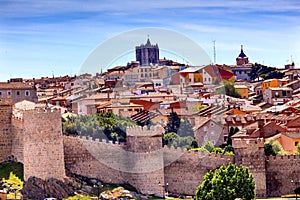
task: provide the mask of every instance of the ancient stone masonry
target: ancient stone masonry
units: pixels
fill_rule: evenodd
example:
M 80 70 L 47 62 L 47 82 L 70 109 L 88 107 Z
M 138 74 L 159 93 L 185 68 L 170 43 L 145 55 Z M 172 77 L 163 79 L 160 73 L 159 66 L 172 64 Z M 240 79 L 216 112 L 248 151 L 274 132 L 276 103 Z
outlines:
M 233 145 L 235 148 L 235 155 L 230 156 L 215 154 L 210 154 L 166 147 L 160 148 L 157 144 L 162 141 L 158 139 L 160 135 L 142 128 L 133 128 L 128 135 L 130 144 L 115 144 L 104 142 L 94 141 L 91 139 L 72 137 L 64 137 L 65 158 L 66 170 L 69 172 L 86 176 L 99 178 L 106 182 L 117 183 L 129 183 L 136 187 L 142 192 L 148 194 L 163 194 L 163 191 L 172 193 L 194 195 L 196 188 L 200 184 L 205 173 L 210 170 L 214 170 L 224 164 L 226 165 L 231 162 L 248 167 L 250 171 L 253 175 L 256 183 L 256 197 L 277 196 L 290 192 L 299 184 L 300 176 L 300 156 L 294 156 L 264 157 L 264 139 L 238 140 L 234 140 Z M 162 161 L 163 159 L 163 171 L 161 168 Z M 145 136 L 141 133 L 146 130 Z
M 282 194 L 286 194 L 293 193 L 296 188 L 300 187 L 300 155 L 292 155 L 290 156 L 274 156 L 266 157 L 266 180 L 267 192 L 267 196 L 281 196 Z
M 63 142 L 61 124 L 61 115 L 59 110 L 52 111 L 47 109 L 43 109 L 39 110 L 32 110 L 24 111 L 23 116 L 23 141 L 24 149 L 23 153 L 24 157 L 24 179 L 27 180 L 31 176 L 35 176 L 41 178 L 45 180 L 51 178 L 55 178 L 61 180 L 65 178 L 64 156 L 63 147 Z
M 5 99 L 1 98 L 0 101 L 0 162 L 1 162 L 10 158 L 12 154 L 12 141 L 13 137 L 11 132 L 11 128 L 12 108 L 12 103 L 11 99 Z
M 129 183 L 138 189 L 141 193 L 163 195 L 167 192 L 181 194 L 194 195 L 197 187 L 201 182 L 204 174 L 210 170 L 214 170 L 224 164 L 233 163 L 247 167 L 254 176 L 256 184 L 256 197 L 277 196 L 288 193 L 292 193 L 294 189 L 300 186 L 300 155 L 264 157 L 264 139 L 233 139 L 233 146 L 235 150 L 235 155 L 229 156 L 162 147 L 162 140 L 161 135 L 164 130 L 159 126 L 149 127 L 131 127 L 127 129 L 127 144 L 115 144 L 106 141 L 92 140 L 92 138 L 85 138 L 66 136 L 62 136 L 61 113 L 57 110 L 51 111 L 47 109 L 21 111 L 15 114 L 10 100 L 1 99 L 0 104 L 0 162 L 9 159 L 13 159 L 23 163 L 25 180 L 32 176 L 44 179 L 54 178 L 63 180 L 66 174 L 76 174 L 92 178 L 97 178 L 109 183 Z
M 136 187 L 141 192 L 147 194 L 154 194 L 163 195 L 164 176 L 163 165 L 163 156 L 161 134 L 161 129 L 157 127 L 153 127 L 149 130 L 144 129 L 147 134 L 143 135 L 140 127 L 135 127 L 127 129 L 127 143 L 124 145 L 120 145 L 104 142 L 94 141 L 90 139 L 83 138 L 65 137 L 64 140 L 65 162 L 67 172 L 78 174 L 89 177 L 95 177 L 110 183 L 128 183 Z
M 210 154 L 203 152 L 188 151 L 179 149 L 170 148 L 164 147 L 164 159 L 165 165 L 164 172 L 164 176 L 166 184 L 166 190 L 169 192 L 179 194 L 185 194 L 194 195 L 197 188 L 199 184 L 201 184 L 202 179 L 206 172 L 217 169 L 219 167 L 223 164 L 228 164 L 233 161 L 234 157 L 230 156 L 215 154 Z
M 264 140 L 262 139 L 243 139 L 245 140 L 234 139 L 233 142 L 233 146 L 235 150 L 235 162 L 237 165 L 241 165 L 249 168 L 250 171 L 253 175 L 255 180 L 256 188 L 256 196 L 259 197 L 265 197 L 266 195 L 266 169 L 265 165 L 264 146 Z

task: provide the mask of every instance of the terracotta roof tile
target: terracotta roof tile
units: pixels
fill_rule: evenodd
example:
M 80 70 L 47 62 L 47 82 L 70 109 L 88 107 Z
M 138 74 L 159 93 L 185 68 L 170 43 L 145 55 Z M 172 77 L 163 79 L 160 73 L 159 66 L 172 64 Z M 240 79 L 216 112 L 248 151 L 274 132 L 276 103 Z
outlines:
M 8 82 L 10 83 L 4 82 L 0 82 L 0 90 L 3 89 L 32 89 L 33 87 L 24 83 L 20 82 Z

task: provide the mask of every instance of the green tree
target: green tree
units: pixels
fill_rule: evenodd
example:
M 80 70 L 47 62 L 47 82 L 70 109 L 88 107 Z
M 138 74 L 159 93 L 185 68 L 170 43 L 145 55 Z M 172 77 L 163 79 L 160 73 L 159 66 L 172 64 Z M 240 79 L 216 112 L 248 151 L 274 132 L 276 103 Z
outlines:
M 276 154 L 273 148 L 272 149 L 272 145 L 270 143 L 266 143 L 264 146 L 264 152 L 266 156 L 272 156 L 270 155 L 275 156 Z
M 279 79 L 283 78 L 284 75 L 285 74 L 279 71 L 274 67 L 270 67 L 256 63 L 252 66 L 251 71 L 248 75 L 249 75 L 251 81 L 252 81 L 258 78 L 258 79 L 262 80 L 272 79 L 274 78 Z
M 287 154 L 284 150 L 279 142 L 275 140 L 271 139 L 272 140 L 267 141 L 264 146 L 265 155 L 268 156 L 273 155 L 271 156 L 280 155 L 285 155 Z
M 213 172 L 213 171 L 206 173 L 201 184 L 198 187 L 196 191 L 195 200 L 218 200 L 220 199 L 233 200 L 237 198 L 241 198 L 246 200 L 250 200 L 255 198 L 255 183 L 253 175 L 249 172 L 248 168 L 245 168 L 241 166 L 239 167 L 231 163 L 227 166 L 223 165 L 218 169 Z
M 227 154 L 225 153 L 230 154 L 234 154 L 234 150 L 233 146 L 229 145 L 227 145 L 226 147 L 225 145 L 224 152 L 222 153 Z
M 177 132 L 178 135 L 182 137 L 189 136 L 194 137 L 194 133 L 193 128 L 189 120 L 185 118 L 184 117 L 183 121 L 180 122 L 180 126 Z
M 177 114 L 177 113 L 172 110 L 172 111 L 169 116 L 168 119 L 168 121 L 166 129 L 166 133 L 175 132 L 176 134 L 178 130 L 180 125 L 180 119 Z
M 169 132 L 171 133 L 164 133 L 162 138 L 163 142 L 162 140 L 163 145 L 166 145 L 171 146 L 173 142 L 173 141 L 177 136 L 177 134 L 173 132 Z
M 296 147 L 297 153 L 298 154 L 300 154 L 300 145 L 299 143 Z
M 211 153 L 212 151 L 213 153 L 214 148 L 214 144 L 210 141 L 208 141 L 204 143 L 202 147 L 203 148 L 207 150 L 207 151 Z
M 225 91 L 226 95 L 238 98 L 241 98 L 241 96 L 237 90 L 236 90 L 234 86 L 234 82 L 232 81 L 223 80 L 224 88 L 225 86 Z
M 194 137 L 191 136 L 181 137 L 177 135 L 177 137 L 175 137 L 171 144 L 171 146 L 175 146 L 173 147 L 178 148 L 188 149 L 188 150 L 193 148 L 197 148 L 198 146 L 198 144 Z
M 239 131 L 239 128 L 237 127 L 230 127 L 230 129 L 228 135 L 227 141 L 227 145 L 232 145 L 232 141 L 231 137 Z
M 133 126 L 137 124 L 130 119 L 131 118 L 122 117 L 115 115 L 111 113 L 98 113 L 90 115 L 68 116 L 66 119 L 62 120 L 62 130 L 64 134 L 76 135 L 85 136 L 90 136 L 94 138 L 105 139 L 111 140 L 115 142 L 115 141 L 124 142 L 126 141 L 126 127 Z
M 218 147 L 216 149 L 215 147 L 212 151 L 213 153 L 220 154 L 224 154 L 224 150 L 222 148 Z

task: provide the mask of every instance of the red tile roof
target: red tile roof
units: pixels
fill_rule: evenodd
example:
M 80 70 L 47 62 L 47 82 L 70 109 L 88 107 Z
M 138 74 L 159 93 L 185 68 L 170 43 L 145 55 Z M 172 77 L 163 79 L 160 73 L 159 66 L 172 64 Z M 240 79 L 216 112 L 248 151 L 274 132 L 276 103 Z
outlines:
M 32 89 L 33 87 L 24 83 L 20 82 L 0 82 L 0 90 L 3 89 Z
M 218 68 L 221 76 L 223 80 L 224 79 L 227 80 L 233 77 L 234 76 L 233 73 L 230 72 L 222 69 L 220 68 Z

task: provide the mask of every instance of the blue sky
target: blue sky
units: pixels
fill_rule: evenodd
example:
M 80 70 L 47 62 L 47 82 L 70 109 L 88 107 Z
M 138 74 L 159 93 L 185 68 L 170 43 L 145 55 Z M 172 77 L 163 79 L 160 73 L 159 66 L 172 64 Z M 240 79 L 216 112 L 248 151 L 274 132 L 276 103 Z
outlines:
M 250 62 L 256 62 L 272 66 L 283 67 L 287 62 L 291 62 L 291 56 L 297 66 L 300 66 L 300 0 L 263 0 L 259 1 L 251 0 L 228 0 L 224 1 L 218 0 L 207 1 L 199 0 L 188 1 L 170 0 L 135 1 L 97 0 L 50 0 L 37 1 L 33 0 L 0 0 L 0 81 L 5 81 L 12 77 L 21 77 L 28 78 L 57 75 L 76 74 L 87 57 L 98 45 L 119 34 L 134 29 L 148 27 L 156 27 L 174 30 L 188 37 L 197 43 L 211 56 L 213 55 L 213 40 L 216 40 L 217 63 L 234 64 L 240 49 L 240 45 L 244 44 L 244 51 L 248 55 Z M 127 59 L 136 59 L 133 53 L 122 59 L 122 63 Z

